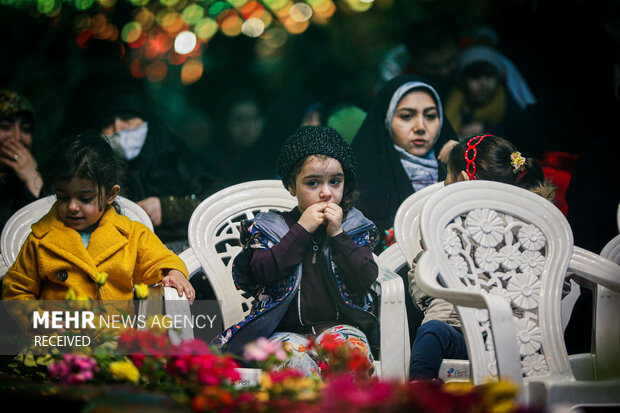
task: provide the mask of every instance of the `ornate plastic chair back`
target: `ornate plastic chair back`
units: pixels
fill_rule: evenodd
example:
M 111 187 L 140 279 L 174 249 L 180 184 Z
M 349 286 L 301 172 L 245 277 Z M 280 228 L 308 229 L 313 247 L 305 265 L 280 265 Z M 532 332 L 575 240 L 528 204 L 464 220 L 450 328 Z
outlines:
M 262 180 L 237 184 L 220 191 L 201 202 L 192 215 L 188 231 L 189 248 L 180 254 L 192 275 L 202 269 L 209 281 L 221 306 L 224 328 L 244 319 L 250 312 L 253 299 L 236 289 L 232 277 L 232 263 L 235 256 L 241 251 L 239 227 L 242 220 L 253 218 L 258 212 L 290 210 L 297 205 L 297 199 L 291 196 L 279 180 Z M 405 338 L 403 327 L 407 325 L 404 303 L 404 289 L 402 281 L 398 275 L 384 269 L 380 271 L 379 278 L 373 289 L 380 292 L 381 351 L 380 361 L 375 364 L 380 376 L 404 380 L 406 376 L 408 342 Z M 252 381 L 256 379 L 256 372 L 244 372 L 244 377 Z
M 234 257 L 241 251 L 239 227 L 242 220 L 251 219 L 260 212 L 289 210 L 297 205 L 297 200 L 283 186 L 280 180 L 260 180 L 233 185 L 218 192 L 201 202 L 193 213 L 189 223 L 188 232 L 189 248 L 179 255 L 185 261 L 191 277 L 202 268 L 212 287 L 217 298 L 220 302 L 224 326 L 228 326 L 243 320 L 249 313 L 253 299 L 236 289 L 232 277 L 232 265 Z
M 573 246 L 572 232 L 564 216 L 553 204 L 531 192 L 517 187 L 490 181 L 458 182 L 429 197 L 424 205 L 420 219 L 421 234 L 426 250 L 416 269 L 416 279 L 422 289 L 432 296 L 441 297 L 456 304 L 467 343 L 473 383 L 481 383 L 493 376 L 511 380 L 521 386 L 525 377 L 529 391 L 525 393 L 531 402 L 550 401 L 560 394 L 568 401 L 579 392 L 572 388 L 564 394 L 562 384 L 576 382 L 563 341 L 560 311 L 562 284 L 567 271 L 575 272 L 616 291 L 620 291 L 620 267 L 597 255 Z M 536 388 L 533 383 L 542 384 Z

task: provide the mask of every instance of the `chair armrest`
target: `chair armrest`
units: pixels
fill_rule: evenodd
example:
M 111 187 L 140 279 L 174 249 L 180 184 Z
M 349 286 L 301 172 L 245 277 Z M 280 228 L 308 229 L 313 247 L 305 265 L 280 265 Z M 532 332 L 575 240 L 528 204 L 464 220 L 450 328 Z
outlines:
M 402 279 L 399 275 L 382 267 L 379 267 L 379 275 L 372 288 L 380 293 L 379 319 L 380 323 L 380 350 L 381 378 L 386 379 L 394 379 L 403 382 L 407 379 L 408 372 L 410 348 L 408 330 L 408 324 L 405 303 L 405 291 Z
M 431 296 L 444 299 L 455 305 L 483 309 L 488 309 L 489 319 L 493 333 L 494 346 L 498 372 L 500 377 L 511 380 L 520 387 L 523 382 L 521 368 L 520 354 L 518 344 L 516 327 L 509 302 L 505 299 L 494 295 L 455 289 L 442 286 L 437 279 L 439 275 L 438 268 L 433 261 L 433 256 L 430 251 L 425 251 L 416 266 L 415 273 L 416 281 L 422 290 Z M 484 360 L 484 348 L 472 348 L 468 339 L 467 341 L 471 361 L 475 359 Z
M 605 287 L 614 291 L 620 294 L 620 265 L 617 264 L 599 255 L 579 247 L 574 246 L 573 253 L 570 261 L 568 270 L 574 272 L 583 278 Z
M 200 270 L 202 269 L 201 264 L 198 259 L 196 255 L 191 247 L 189 247 L 178 255 L 185 264 L 188 270 L 189 274 L 188 274 L 190 279 Z

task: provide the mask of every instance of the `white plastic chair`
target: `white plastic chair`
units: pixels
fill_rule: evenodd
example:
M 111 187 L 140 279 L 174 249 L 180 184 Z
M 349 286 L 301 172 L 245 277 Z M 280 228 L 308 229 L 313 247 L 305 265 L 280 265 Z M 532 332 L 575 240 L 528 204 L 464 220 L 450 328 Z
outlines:
M 440 189 L 444 187 L 444 181 L 441 181 L 415 192 L 403 201 L 396 213 L 394 223 L 394 234 L 396 242 L 405 258 L 407 263 L 410 264 L 422 249 L 420 244 L 419 221 L 420 213 L 425 202 L 429 197 Z
M 577 379 L 588 380 L 594 380 L 618 377 L 618 369 L 620 365 L 620 329 L 614 329 L 608 327 L 620 325 L 620 294 L 608 288 L 591 283 L 586 283 L 585 287 L 593 291 L 594 330 L 592 336 L 592 343 L 593 349 L 592 353 L 576 354 L 569 356 L 573 372 Z M 601 252 L 602 256 L 620 265 L 620 234 L 607 243 Z
M 232 277 L 232 263 L 235 256 L 241 251 L 239 225 L 242 220 L 253 218 L 258 212 L 290 210 L 298 204 L 296 198 L 292 197 L 279 180 L 259 180 L 234 185 L 218 192 L 201 202 L 192 215 L 189 224 L 188 236 L 189 248 L 180 254 L 192 275 L 202 269 L 209 281 L 221 306 L 224 328 L 232 325 L 244 319 L 250 312 L 252 299 L 236 289 Z M 380 267 L 379 278 L 373 287 L 380 292 L 380 315 L 381 331 L 380 356 L 375 365 L 375 371 L 380 377 L 398 379 L 404 381 L 406 377 L 408 362 L 406 355 L 408 344 L 405 340 L 406 312 L 404 302 L 404 287 L 399 275 Z M 243 369 L 244 379 L 253 382 L 259 376 L 256 369 Z
M 562 282 L 567 271 L 573 271 L 581 277 L 613 291 L 616 296 L 620 289 L 620 266 L 598 255 L 574 246 L 571 229 L 564 216 L 555 206 L 539 196 L 517 187 L 490 181 L 458 182 L 431 196 L 424 205 L 420 219 L 421 234 L 426 250 L 416 268 L 416 280 L 422 289 L 431 296 L 444 298 L 457 306 L 467 344 L 473 382 L 478 385 L 493 376 L 511 380 L 522 388 L 521 399 L 533 405 L 543 405 L 548 409 L 559 401 L 574 406 L 595 406 L 620 405 L 620 376 L 617 361 L 604 359 L 605 353 L 592 354 L 594 368 L 601 364 L 610 377 L 604 377 L 597 371 L 596 380 L 582 380 L 574 374 L 564 344 L 560 313 Z M 598 338 L 604 343 L 611 334 L 617 334 L 620 322 L 603 326 L 607 331 Z M 617 340 L 610 345 L 618 347 Z
M 31 231 L 31 226 L 48 212 L 56 200 L 55 196 L 51 195 L 30 203 L 14 213 L 4 226 L 0 241 L 0 281 L 15 261 L 23 244 Z M 153 225 L 147 213 L 139 205 L 124 197 L 118 196 L 116 200 L 121 209 L 121 213 L 132 220 L 141 222 L 153 231 Z M 164 287 L 164 301 L 170 302 L 166 309 L 166 314 L 172 315 L 176 314 L 191 315 L 189 304 L 185 295 L 179 297 L 176 289 L 169 287 Z M 169 334 L 172 342 L 176 344 L 182 340 L 193 338 L 193 331 L 189 328 L 170 330 Z M 153 305 L 157 308 L 161 307 L 160 303 L 149 303 L 150 299 L 140 302 L 139 314 L 147 314 L 149 304 Z
M 377 256 L 375 258 L 378 265 L 384 268 L 396 273 L 408 265 L 406 259 L 398 245 L 395 243 L 390 246 L 384 250 Z

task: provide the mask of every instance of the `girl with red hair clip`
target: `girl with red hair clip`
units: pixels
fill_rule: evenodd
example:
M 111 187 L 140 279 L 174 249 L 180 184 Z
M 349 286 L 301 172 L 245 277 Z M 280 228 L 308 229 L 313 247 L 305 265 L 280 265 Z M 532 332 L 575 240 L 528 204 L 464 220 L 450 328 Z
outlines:
M 524 158 L 514 145 L 505 139 L 492 135 L 483 135 L 467 138 L 459 143 L 451 150 L 447 164 L 447 176 L 444 182 L 448 185 L 455 182 L 471 180 L 490 180 L 518 186 L 538 194 L 551 201 L 554 197 L 554 188 L 546 178 L 540 165 L 534 158 Z M 415 303 L 424 314 L 422 324 L 418 330 L 412 347 L 410 363 L 410 379 L 437 379 L 441 363 L 444 358 L 457 359 L 467 359 L 467 348 L 457 313 L 453 305 L 442 299 L 429 297 L 416 285 L 414 276 L 416 257 L 408 274 L 409 282 L 409 290 Z

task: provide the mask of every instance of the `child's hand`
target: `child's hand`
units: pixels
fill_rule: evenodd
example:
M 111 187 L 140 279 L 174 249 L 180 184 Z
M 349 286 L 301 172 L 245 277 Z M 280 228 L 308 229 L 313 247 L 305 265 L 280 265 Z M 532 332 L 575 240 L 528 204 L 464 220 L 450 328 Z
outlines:
M 145 210 L 149 216 L 152 222 L 154 227 L 161 225 L 162 221 L 162 213 L 161 202 L 158 197 L 149 197 L 137 202 L 137 204 Z
M 299 224 L 310 233 L 314 233 L 319 226 L 323 224 L 325 220 L 325 216 L 324 211 L 327 205 L 327 202 L 319 202 L 308 207 L 302 214 L 302 215 L 298 221 Z
M 337 204 L 329 202 L 324 210 L 325 220 L 327 223 L 326 231 L 329 237 L 333 237 L 344 231 L 342 228 L 342 223 L 343 213 L 341 207 Z
M 171 269 L 166 276 L 164 276 L 162 280 L 162 284 L 166 287 L 172 287 L 178 290 L 179 296 L 182 296 L 184 292 L 191 305 L 194 301 L 195 297 L 195 291 L 189 280 L 186 279 L 183 273 L 177 270 Z

